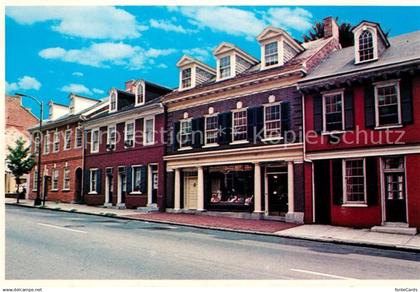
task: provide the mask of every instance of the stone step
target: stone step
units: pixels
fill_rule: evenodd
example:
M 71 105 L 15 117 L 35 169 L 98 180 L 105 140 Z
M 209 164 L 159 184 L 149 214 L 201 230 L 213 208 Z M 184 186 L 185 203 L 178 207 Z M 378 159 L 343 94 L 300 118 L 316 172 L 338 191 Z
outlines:
M 157 204 L 151 204 L 151 205 L 144 207 L 138 207 L 136 210 L 140 212 L 148 213 L 155 212 L 159 212 L 159 207 L 158 209 Z
M 384 226 L 375 226 L 371 228 L 371 231 L 378 232 L 394 234 L 409 235 L 415 235 L 417 234 L 417 230 L 416 228 L 404 227 L 392 226 L 386 225 Z

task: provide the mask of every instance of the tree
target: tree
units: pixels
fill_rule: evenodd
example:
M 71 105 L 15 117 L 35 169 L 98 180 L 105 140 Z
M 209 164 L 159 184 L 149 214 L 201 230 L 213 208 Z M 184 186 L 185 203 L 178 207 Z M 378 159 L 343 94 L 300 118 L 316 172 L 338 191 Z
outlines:
M 30 153 L 30 147 L 25 147 L 25 141 L 20 137 L 16 142 L 15 148 L 8 146 L 8 150 L 9 154 L 7 156 L 7 165 L 9 169 L 12 173 L 14 175 L 17 187 L 16 194 L 17 192 L 17 203 L 19 203 L 19 199 L 20 193 L 19 189 L 22 176 L 29 173 L 32 169 L 35 164 L 35 160 L 33 158 L 33 154 Z

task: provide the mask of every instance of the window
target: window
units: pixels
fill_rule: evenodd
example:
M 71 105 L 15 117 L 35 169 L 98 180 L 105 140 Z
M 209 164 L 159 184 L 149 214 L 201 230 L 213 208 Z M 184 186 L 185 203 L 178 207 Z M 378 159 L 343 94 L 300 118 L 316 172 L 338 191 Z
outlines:
M 107 145 L 108 143 L 107 148 L 114 149 L 115 149 L 116 141 L 116 126 L 114 125 L 110 126 L 108 126 Z
M 37 191 L 38 179 L 38 171 L 36 167 L 34 171 L 33 182 L 33 191 Z
M 91 152 L 94 153 L 99 151 L 99 129 L 93 129 L 91 132 Z
M 359 39 L 359 61 L 361 62 L 371 60 L 374 58 L 374 54 L 373 39 L 372 34 L 370 31 L 366 30 L 360 34 Z
M 111 95 L 110 96 L 110 111 L 116 111 L 117 107 L 117 95 L 115 91 L 112 91 Z
M 182 76 L 182 81 L 181 79 L 182 84 L 182 88 L 186 88 L 191 87 L 192 83 L 192 79 L 191 75 L 192 69 L 190 68 L 185 68 L 187 69 L 183 69 L 181 74 Z
M 377 126 L 383 126 L 398 125 L 401 123 L 400 108 L 400 99 L 398 82 L 394 82 L 390 84 L 377 85 L 375 88 L 376 98 L 376 104 L 377 108 L 376 113 L 377 113 L 376 122 Z
M 405 200 L 405 174 L 404 157 L 392 157 L 390 158 L 384 158 L 384 168 L 385 190 L 386 200 Z
M 338 93 L 327 94 L 323 96 L 324 110 L 323 109 L 324 115 L 323 121 L 324 123 L 323 128 L 325 132 L 344 131 L 344 121 L 343 100 L 343 96 L 342 92 Z
M 70 149 L 71 145 L 71 129 L 67 129 L 65 132 L 64 151 L 65 150 L 66 150 Z
M 80 127 L 76 128 L 75 135 L 75 148 L 78 148 L 82 146 L 82 143 L 83 131 Z
M 56 191 L 58 190 L 58 184 L 59 174 L 58 169 L 53 169 L 52 172 L 52 185 L 51 190 Z
M 136 91 L 136 105 L 139 105 L 144 104 L 144 87 L 142 82 L 138 83 Z
M 231 60 L 230 56 L 227 56 L 220 58 L 220 62 L 219 69 L 220 79 L 221 79 L 232 76 L 231 75 Z
M 280 104 L 273 104 L 275 105 L 271 105 L 265 106 L 264 111 L 265 109 L 264 118 L 264 129 L 265 139 L 272 139 L 281 138 L 281 123 Z
M 180 126 L 180 147 L 186 147 L 191 146 L 192 140 L 192 123 L 190 118 L 189 120 L 185 120 L 181 121 Z
M 97 185 L 97 169 L 91 169 L 90 172 L 90 192 L 92 193 L 96 193 L 97 189 L 96 187 Z
M 57 129 L 54 133 L 53 140 L 54 138 L 53 143 L 53 152 L 58 152 L 59 150 L 59 146 L 60 142 L 59 137 L 59 132 Z
M 232 132 L 233 137 L 233 141 L 243 141 L 247 140 L 247 109 L 239 111 L 234 111 L 233 114 L 233 134 Z
M 48 154 L 50 151 L 50 135 L 48 131 L 47 131 L 44 138 L 44 154 Z
M 134 145 L 134 122 L 126 122 L 125 125 L 125 146 L 128 147 L 133 147 Z
M 144 145 L 149 145 L 154 144 L 154 119 L 153 117 L 151 118 L 147 118 L 145 119 L 144 128 Z
M 35 141 L 34 146 L 34 154 L 38 154 L 39 153 L 40 137 L 39 133 L 36 133 L 34 136 L 34 143 Z
M 206 140 L 205 144 L 209 145 L 213 144 L 217 144 L 218 138 L 218 116 L 216 115 L 212 115 L 214 116 L 207 116 L 205 119 L 205 134 Z
M 270 66 L 278 64 L 278 45 L 277 41 L 265 45 L 265 51 L 264 49 L 265 55 L 265 66 Z
M 67 167 L 65 167 L 63 171 L 63 190 L 69 190 L 70 188 L 70 169 Z
M 133 192 L 141 192 L 141 179 L 142 181 L 141 172 L 141 166 L 133 166 L 132 171 L 132 175 L 133 179 L 132 184 L 132 188 Z
M 343 160 L 344 166 L 344 203 L 351 204 L 366 204 L 366 191 L 365 168 L 365 159 L 352 159 L 350 160 Z

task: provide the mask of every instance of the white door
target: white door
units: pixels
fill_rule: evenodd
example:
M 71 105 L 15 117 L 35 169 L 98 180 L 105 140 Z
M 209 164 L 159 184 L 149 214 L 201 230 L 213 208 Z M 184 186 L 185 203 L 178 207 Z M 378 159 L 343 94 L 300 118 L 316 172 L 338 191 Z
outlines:
M 185 209 L 197 209 L 197 177 L 186 177 L 184 180 L 184 205 Z

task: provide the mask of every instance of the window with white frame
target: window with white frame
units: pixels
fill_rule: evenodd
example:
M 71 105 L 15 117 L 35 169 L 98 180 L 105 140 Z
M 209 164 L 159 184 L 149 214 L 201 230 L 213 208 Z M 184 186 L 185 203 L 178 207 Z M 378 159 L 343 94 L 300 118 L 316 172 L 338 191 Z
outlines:
M 181 80 L 182 88 L 187 88 L 191 87 L 192 83 L 192 69 L 190 68 L 185 68 L 187 69 L 183 69 L 181 73 Z
M 186 120 L 182 120 L 180 123 L 180 147 L 186 147 L 191 146 L 192 140 L 192 120 L 190 119 Z
M 220 79 L 226 78 L 231 76 L 231 56 L 225 56 L 221 58 L 220 57 L 219 66 L 219 73 Z
M 266 44 L 264 47 L 264 51 L 265 65 L 266 67 L 278 64 L 278 43 L 277 41 Z
M 144 145 L 149 145 L 154 144 L 154 133 L 155 135 L 154 126 L 154 118 L 152 117 L 150 118 L 146 118 L 144 124 Z
M 91 169 L 90 172 L 90 192 L 93 193 L 97 191 L 97 169 Z
M 268 105 L 264 107 L 264 135 L 265 139 L 276 139 L 281 138 L 281 107 L 280 103 L 276 103 L 278 104 Z
M 115 91 L 112 91 L 110 97 L 110 111 L 116 111 L 117 107 L 117 95 Z
M 53 191 L 57 191 L 58 189 L 59 172 L 58 169 L 53 169 L 52 172 L 52 183 L 51 188 Z
M 57 130 L 55 130 L 53 137 L 53 152 L 58 152 L 59 150 L 60 139 L 59 135 L 59 131 Z
M 133 192 L 141 192 L 141 184 L 142 180 L 141 173 L 141 166 L 133 166 L 132 169 L 132 188 Z
M 374 59 L 374 51 L 373 38 L 372 34 L 369 30 L 365 30 L 360 34 L 358 42 L 359 50 L 359 61 L 361 62 L 370 60 Z
M 343 99 L 343 95 L 342 91 L 337 93 L 323 94 L 323 103 L 324 107 L 323 114 L 324 112 L 323 122 L 323 126 L 324 132 L 344 131 L 344 122 Z
M 64 149 L 67 150 L 71 148 L 71 129 L 67 129 L 65 132 Z
M 243 141 L 247 140 L 247 110 L 245 109 L 243 110 L 237 111 L 233 111 L 232 117 L 233 121 L 232 135 L 233 141 Z
M 134 145 L 134 122 L 132 121 L 130 122 L 126 122 L 125 125 L 125 146 L 128 147 L 133 147 Z
M 70 188 L 70 169 L 67 167 L 65 167 L 63 171 L 63 190 L 69 190 Z
M 144 99 L 144 87 L 142 82 L 139 82 L 136 89 L 136 105 L 139 105 L 144 104 L 145 100 Z
M 33 191 L 37 191 L 38 183 L 38 172 L 37 168 L 35 168 L 33 178 Z
M 40 139 L 40 135 L 39 133 L 35 133 L 34 136 L 34 143 L 35 141 L 34 146 L 34 154 L 38 154 L 39 152 Z
M 109 126 L 108 126 L 107 143 L 110 147 L 110 148 L 115 149 L 116 141 L 116 127 L 115 125 L 111 125 Z
M 366 204 L 366 188 L 365 159 L 361 159 L 351 159 L 343 160 L 344 176 L 344 198 L 343 202 L 349 204 Z
M 213 115 L 211 116 L 206 116 L 205 119 L 205 143 L 206 145 L 217 144 L 218 140 L 218 117 L 217 115 Z
M 400 103 L 399 84 L 398 82 L 393 82 L 375 86 L 376 104 L 376 126 L 388 126 L 397 125 L 401 124 Z
M 44 154 L 48 154 L 50 151 L 50 133 L 47 131 L 44 138 Z
M 388 157 L 383 159 L 384 165 L 385 195 L 387 200 L 403 200 L 405 197 L 405 168 L 404 157 Z
M 94 153 L 99 151 L 99 129 L 93 129 L 91 132 L 91 152 Z
M 78 148 L 82 146 L 82 142 L 83 132 L 82 128 L 78 128 L 80 127 L 76 128 L 75 135 L 75 148 Z

